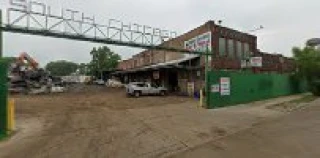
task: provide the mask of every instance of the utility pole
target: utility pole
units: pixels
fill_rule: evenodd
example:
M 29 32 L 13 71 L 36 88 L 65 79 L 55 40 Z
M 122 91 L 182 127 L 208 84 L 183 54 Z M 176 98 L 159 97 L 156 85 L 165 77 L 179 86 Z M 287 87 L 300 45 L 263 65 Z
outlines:
M 208 76 L 209 66 L 208 68 L 209 64 L 208 66 L 209 58 L 209 48 L 208 46 L 206 50 L 205 61 L 205 96 L 206 100 L 205 98 L 207 109 L 209 106 L 209 96 L 210 98 L 209 93 L 209 83 Z
M 7 97 L 8 97 L 6 81 L 7 75 L 7 68 L 5 64 L 4 63 L 0 63 L 0 136 L 6 135 L 8 122 L 7 119 L 8 114 L 7 107 Z M 0 27 L 0 59 L 2 58 L 3 52 L 3 40 L 2 31 Z M 2 10 L 0 10 L 0 26 L 2 26 Z
M 258 26 L 260 27 L 250 30 L 248 31 L 252 33 L 263 29 L 264 29 L 264 26 L 262 25 Z

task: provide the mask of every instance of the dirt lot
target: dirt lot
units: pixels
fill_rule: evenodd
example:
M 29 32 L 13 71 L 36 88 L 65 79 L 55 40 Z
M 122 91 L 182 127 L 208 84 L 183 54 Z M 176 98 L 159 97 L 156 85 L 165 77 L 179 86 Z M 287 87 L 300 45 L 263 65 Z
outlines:
M 302 96 L 291 96 L 220 109 L 208 110 L 197 107 L 197 101 L 186 97 L 170 96 L 162 97 L 158 96 L 135 98 L 127 98 L 123 90 L 98 87 L 77 86 L 72 88 L 68 93 L 61 94 L 30 96 L 12 96 L 16 101 L 17 132 L 9 139 L 0 143 L 0 157 L 9 158 L 57 158 L 87 158 L 96 157 L 101 158 L 110 157 L 114 158 L 157 157 L 164 157 L 187 151 L 202 145 L 234 134 L 241 131 L 263 125 L 265 120 L 277 118 L 289 114 L 269 107 L 280 104 L 286 101 L 299 98 Z M 205 155 L 211 151 L 205 151 L 205 153 L 194 153 L 198 155 Z M 182 156 L 194 155 L 192 152 Z
M 124 157 L 134 154 L 136 145 L 131 142 L 130 138 L 137 138 L 141 135 L 146 134 L 150 129 L 138 120 L 133 120 L 126 110 L 150 107 L 163 106 L 169 104 L 174 104 L 188 102 L 193 100 L 185 97 L 165 96 L 167 97 L 154 96 L 137 98 L 127 98 L 123 89 L 110 89 L 102 87 L 91 87 L 81 86 L 71 88 L 70 92 L 62 94 L 27 96 L 12 96 L 16 100 L 17 126 L 17 134 L 9 141 L 0 146 L 0 157 L 10 157 L 14 158 L 21 157 L 108 157 Z M 103 149 L 107 152 L 98 152 Z M 142 154 L 138 153 L 134 157 Z M 139 143 L 139 140 L 133 143 Z

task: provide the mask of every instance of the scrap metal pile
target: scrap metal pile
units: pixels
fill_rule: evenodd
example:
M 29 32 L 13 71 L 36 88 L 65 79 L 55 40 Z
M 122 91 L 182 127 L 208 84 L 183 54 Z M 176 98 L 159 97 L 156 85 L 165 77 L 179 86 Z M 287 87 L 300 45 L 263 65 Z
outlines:
M 26 53 L 21 53 L 19 57 L 17 58 L 15 62 L 11 63 L 9 70 L 9 91 L 12 93 L 34 94 L 50 93 L 53 89 L 57 91 L 57 88 L 55 87 L 54 78 L 50 76 L 48 72 L 41 68 L 38 68 L 38 63 L 33 59 Z

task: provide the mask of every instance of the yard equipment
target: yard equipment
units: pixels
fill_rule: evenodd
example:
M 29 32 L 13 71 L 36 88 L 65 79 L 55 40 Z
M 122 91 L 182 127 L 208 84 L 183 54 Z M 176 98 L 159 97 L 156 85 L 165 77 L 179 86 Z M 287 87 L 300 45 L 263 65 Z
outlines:
M 15 62 L 11 63 L 9 70 L 9 78 L 10 82 L 9 91 L 12 93 L 39 94 L 40 93 L 48 93 L 51 91 L 52 83 L 52 78 L 50 77 L 48 71 L 47 73 L 44 69 L 37 67 L 40 65 L 33 58 L 26 53 L 25 52 L 18 55 L 20 56 L 16 58 Z

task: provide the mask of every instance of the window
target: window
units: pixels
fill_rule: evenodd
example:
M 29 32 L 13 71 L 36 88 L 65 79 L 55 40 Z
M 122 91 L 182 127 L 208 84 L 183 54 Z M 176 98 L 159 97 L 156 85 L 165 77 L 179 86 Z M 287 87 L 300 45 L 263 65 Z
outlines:
M 230 58 L 234 58 L 235 53 L 234 44 L 234 40 L 230 39 L 228 41 L 228 55 Z
M 226 54 L 226 39 L 224 38 L 219 38 L 219 55 L 221 56 L 225 56 Z
M 249 48 L 249 44 L 248 43 L 244 43 L 244 57 L 247 58 L 249 57 L 250 52 Z
M 139 87 L 144 87 L 146 85 L 142 83 L 137 83 L 136 86 Z
M 242 43 L 239 41 L 237 41 L 237 52 L 236 50 L 237 58 L 241 59 L 240 58 L 242 59 L 243 58 L 242 53 Z
M 137 60 L 134 60 L 134 67 L 137 67 L 138 65 Z

